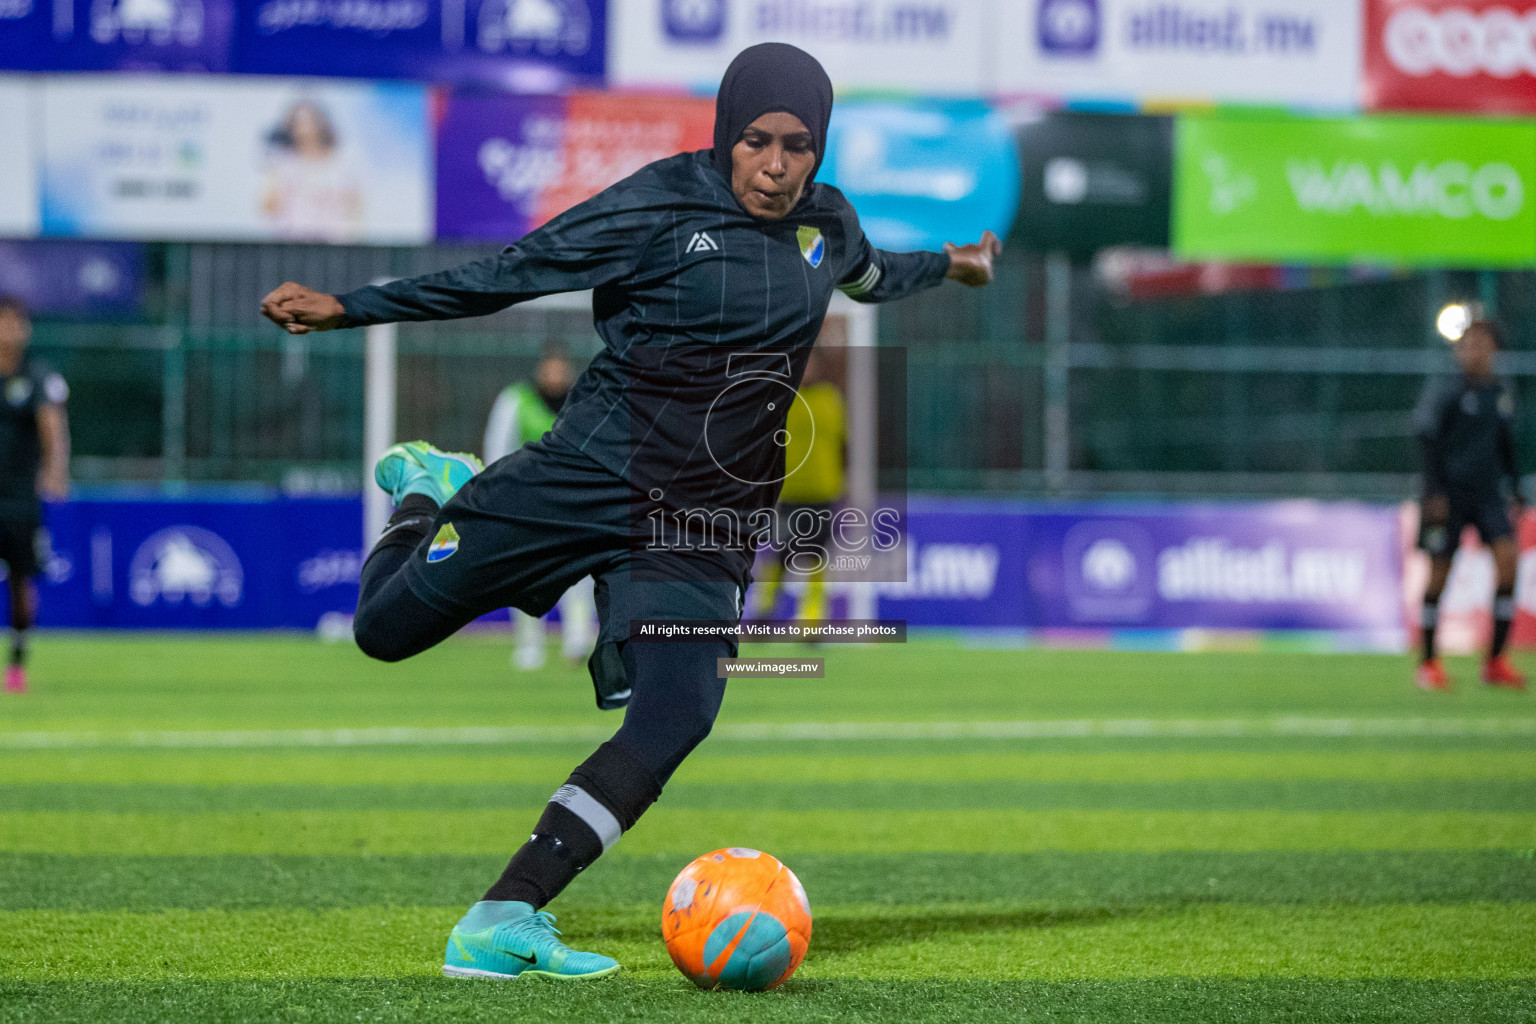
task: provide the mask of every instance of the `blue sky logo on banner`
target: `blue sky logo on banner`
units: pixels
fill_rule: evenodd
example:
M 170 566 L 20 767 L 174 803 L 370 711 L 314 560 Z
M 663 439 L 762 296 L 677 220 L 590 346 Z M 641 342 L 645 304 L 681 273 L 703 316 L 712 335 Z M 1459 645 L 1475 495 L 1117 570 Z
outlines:
M 222 72 L 230 70 L 230 52 L 235 0 L 16 0 L 0 5 L 0 68 L 33 71 L 103 71 Z
M 261 0 L 241 7 L 236 69 L 246 73 L 327 75 L 489 83 L 530 91 L 553 91 L 572 84 L 591 84 L 601 79 L 605 70 L 606 0 Z
M 840 102 L 834 110 L 829 132 L 824 178 L 843 191 L 857 209 L 865 233 L 876 246 L 893 250 L 939 249 L 944 242 L 969 243 L 989 229 L 1002 236 L 1015 217 L 1019 198 L 1020 174 L 1014 134 L 1003 117 L 980 101 L 854 101 Z
M 158 531 L 143 542 L 133 556 L 129 567 L 130 595 L 135 604 L 146 607 L 161 601 L 174 606 L 186 601 L 199 609 L 215 602 L 231 609 L 240 603 L 244 589 L 244 572 L 238 557 L 229 543 L 213 531 L 197 526 L 179 524 Z

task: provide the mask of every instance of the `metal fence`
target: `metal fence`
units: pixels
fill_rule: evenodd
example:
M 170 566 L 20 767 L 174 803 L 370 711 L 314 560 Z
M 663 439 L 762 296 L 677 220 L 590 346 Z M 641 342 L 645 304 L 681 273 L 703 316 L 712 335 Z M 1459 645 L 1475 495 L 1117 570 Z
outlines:
M 1450 354 L 1433 329 L 1435 312 L 1451 298 L 1479 298 L 1497 311 L 1508 332 L 1504 365 L 1526 407 L 1536 412 L 1536 274 L 1401 273 L 1354 281 L 1339 275 L 1302 287 L 1141 301 L 1119 299 L 1088 267 L 1009 252 L 993 287 L 976 291 L 947 286 L 882 311 L 880 344 L 906 349 L 908 485 L 917 490 L 1027 494 L 1308 494 L 1395 497 L 1412 493 L 1417 460 L 1408 417 L 1429 374 L 1451 370 Z M 256 316 L 260 295 L 285 279 L 339 292 L 380 277 L 413 275 L 490 254 L 492 249 L 173 245 L 155 250 L 161 267 L 147 323 L 38 322 L 34 348 L 70 380 L 77 477 L 83 481 L 260 482 L 302 491 L 352 490 L 361 484 L 363 340 L 360 330 L 289 337 Z M 480 320 L 402 326 L 399 337 L 399 430 L 453 447 L 478 448 L 486 414 L 499 388 L 528 373 L 541 345 L 560 341 L 581 361 L 600 344 L 586 315 L 515 308 Z M 1522 466 L 1536 467 L 1535 413 L 1520 420 Z

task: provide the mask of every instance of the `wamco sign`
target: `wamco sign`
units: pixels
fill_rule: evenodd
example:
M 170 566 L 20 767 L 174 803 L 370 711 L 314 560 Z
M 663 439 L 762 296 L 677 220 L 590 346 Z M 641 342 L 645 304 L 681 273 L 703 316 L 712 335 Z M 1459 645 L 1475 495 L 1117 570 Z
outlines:
M 1536 266 L 1536 211 L 1527 199 L 1536 183 L 1536 124 L 1436 117 L 1332 118 L 1210 114 L 1180 117 L 1175 132 L 1174 247 L 1187 257 L 1283 262 L 1377 260 L 1447 266 Z
M 1435 216 L 1458 220 L 1478 216 L 1501 222 L 1517 216 L 1525 206 L 1525 186 L 1519 172 L 1508 163 L 1495 161 L 1475 166 L 1455 160 L 1432 164 L 1420 162 L 1405 172 L 1398 164 L 1388 161 L 1373 165 L 1361 160 L 1337 160 L 1330 166 L 1318 159 L 1286 161 L 1286 174 L 1298 206 L 1304 211 L 1346 214 L 1362 209 L 1374 216 Z

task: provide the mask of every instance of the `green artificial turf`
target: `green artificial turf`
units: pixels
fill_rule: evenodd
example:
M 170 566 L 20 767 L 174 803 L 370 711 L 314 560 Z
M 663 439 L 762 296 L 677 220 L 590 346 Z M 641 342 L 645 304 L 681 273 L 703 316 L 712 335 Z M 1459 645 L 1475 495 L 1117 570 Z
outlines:
M 1536 1021 L 1536 705 L 1529 696 L 1463 687 L 1448 696 L 1417 693 L 1404 658 L 1289 654 L 1163 654 L 969 650 L 949 641 L 826 650 L 826 680 L 733 682 L 718 731 L 686 764 L 642 823 L 552 906 L 571 943 L 620 957 L 625 973 L 590 985 L 466 983 L 437 976 L 446 929 L 495 876 L 552 791 L 618 718 L 593 711 L 585 676 L 561 665 L 532 675 L 511 672 L 501 638 L 469 637 L 394 667 L 304 638 L 48 635 L 36 645 L 33 694 L 0 700 L 0 1021 L 985 1021 Z M 758 995 L 697 992 L 674 971 L 659 940 L 660 899 L 690 857 L 723 845 L 759 846 L 783 857 L 805 882 L 817 920 L 808 961 L 780 991 Z M 1062 723 L 1123 723 L 1044 731 L 1036 738 L 966 738 L 971 723 Z M 419 729 L 531 729 L 519 743 Z M 1337 730 L 1269 726 L 1294 718 L 1341 723 Z M 401 738 L 313 732 L 402 727 Z M 1229 735 L 1211 722 L 1250 723 Z

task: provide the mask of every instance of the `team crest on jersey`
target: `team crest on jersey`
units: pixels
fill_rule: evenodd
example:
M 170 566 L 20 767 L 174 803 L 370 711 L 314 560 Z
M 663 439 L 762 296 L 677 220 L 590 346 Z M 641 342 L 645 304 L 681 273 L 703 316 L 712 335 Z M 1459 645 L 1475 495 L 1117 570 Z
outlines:
M 817 228 L 806 226 L 802 226 L 797 229 L 797 236 L 801 253 L 807 262 L 814 268 L 819 268 L 825 254 L 825 239 Z
M 22 376 L 12 378 L 5 386 L 5 398 L 10 405 L 19 407 L 25 404 L 32 395 L 33 384 L 30 378 Z
M 444 524 L 440 529 L 428 548 L 427 561 L 433 563 L 442 561 L 453 555 L 458 549 L 460 541 L 459 535 L 452 524 Z

